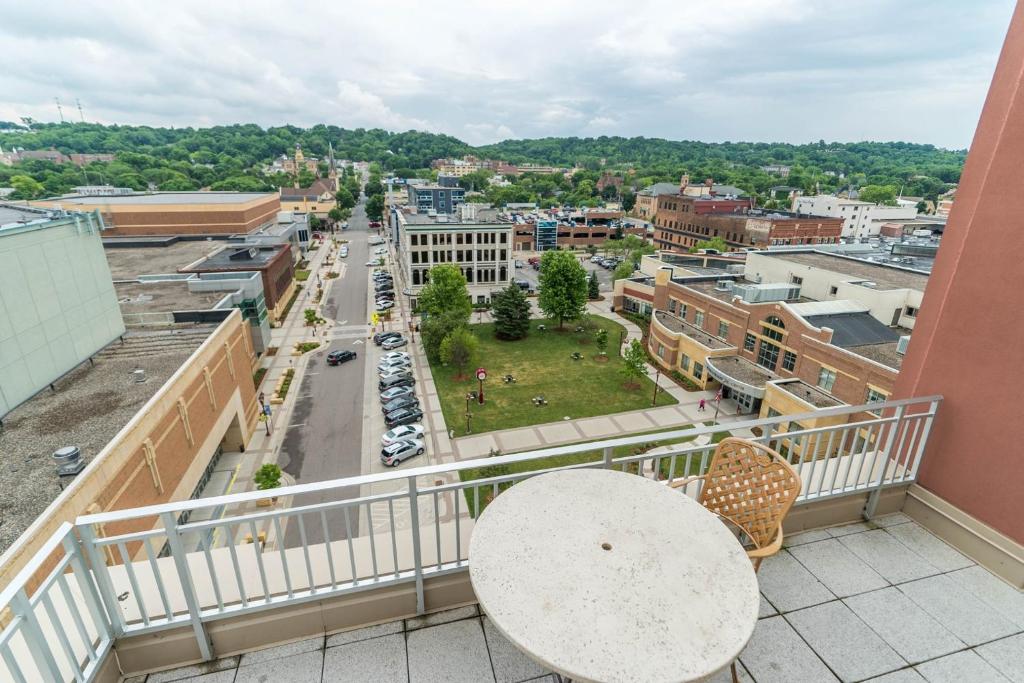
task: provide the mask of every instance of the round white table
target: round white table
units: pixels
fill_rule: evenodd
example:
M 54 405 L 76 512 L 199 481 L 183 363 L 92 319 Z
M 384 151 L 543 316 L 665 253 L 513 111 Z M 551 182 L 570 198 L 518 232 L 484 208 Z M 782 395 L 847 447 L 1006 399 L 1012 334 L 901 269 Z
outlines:
M 573 680 L 612 683 L 621 681 L 676 682 L 700 680 L 728 667 L 749 641 L 757 621 L 759 602 L 758 585 L 750 560 L 723 522 L 688 496 L 649 479 L 610 470 L 588 469 L 547 473 L 518 483 L 491 502 L 474 527 L 469 550 L 470 579 L 481 607 L 501 633 L 538 663 Z

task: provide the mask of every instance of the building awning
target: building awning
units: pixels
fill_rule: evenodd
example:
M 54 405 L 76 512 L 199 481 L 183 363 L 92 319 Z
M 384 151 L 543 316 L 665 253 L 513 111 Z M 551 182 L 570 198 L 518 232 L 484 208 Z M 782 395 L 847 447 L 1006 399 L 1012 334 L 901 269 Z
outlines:
M 705 361 L 705 365 L 710 375 L 725 386 L 738 392 L 749 395 L 755 398 L 763 398 L 765 394 L 765 383 L 778 378 L 775 374 L 759 366 L 740 356 L 732 355 L 730 356 L 708 357 Z

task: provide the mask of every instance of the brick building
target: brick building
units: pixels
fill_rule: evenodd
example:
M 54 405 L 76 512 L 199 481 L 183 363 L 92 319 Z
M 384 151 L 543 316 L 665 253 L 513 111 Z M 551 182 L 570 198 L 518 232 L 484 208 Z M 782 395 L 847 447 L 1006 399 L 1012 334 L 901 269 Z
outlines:
M 893 392 L 909 330 L 887 326 L 875 319 L 865 307 L 851 301 L 816 302 L 800 298 L 800 286 L 789 283 L 754 283 L 732 274 L 686 276 L 665 268 L 650 276 L 617 282 L 614 295 L 615 308 L 651 316 L 647 347 L 658 364 L 668 371 L 676 371 L 703 389 L 722 388 L 724 398 L 735 400 L 742 412 L 761 412 L 766 415 L 785 414 L 770 392 L 768 386 L 797 379 L 815 391 L 827 393 L 835 402 L 856 405 L 886 398 Z M 802 412 L 816 408 L 815 402 L 808 400 Z M 790 383 L 784 388 L 792 390 L 796 385 Z
M 111 196 L 66 195 L 32 202 L 35 206 L 83 211 L 99 210 L 106 226 L 105 236 L 180 235 L 225 236 L 253 231 L 275 220 L 282 206 L 277 193 L 218 192 L 137 192 L 132 194 Z
M 179 269 L 178 272 L 187 273 L 260 272 L 266 308 L 272 319 L 277 320 L 282 314 L 296 286 L 294 279 L 294 264 L 291 247 L 287 244 L 243 244 L 228 246 Z
M 699 242 L 717 237 L 722 238 L 730 248 L 763 248 L 780 245 L 827 244 L 839 242 L 843 227 L 843 219 L 807 215 L 788 212 L 754 209 L 752 198 L 722 198 L 715 196 L 700 196 L 658 195 L 654 218 L 655 234 L 654 240 L 657 248 L 684 252 Z

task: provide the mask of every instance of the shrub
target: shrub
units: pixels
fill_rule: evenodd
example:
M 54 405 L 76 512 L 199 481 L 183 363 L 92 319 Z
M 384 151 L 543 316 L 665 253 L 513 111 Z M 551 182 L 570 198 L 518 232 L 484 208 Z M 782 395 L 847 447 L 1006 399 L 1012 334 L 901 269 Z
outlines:
M 281 486 L 280 480 L 282 473 L 280 468 L 277 464 L 271 463 L 266 463 L 258 469 L 254 475 L 254 480 L 258 490 L 267 490 L 277 488 Z

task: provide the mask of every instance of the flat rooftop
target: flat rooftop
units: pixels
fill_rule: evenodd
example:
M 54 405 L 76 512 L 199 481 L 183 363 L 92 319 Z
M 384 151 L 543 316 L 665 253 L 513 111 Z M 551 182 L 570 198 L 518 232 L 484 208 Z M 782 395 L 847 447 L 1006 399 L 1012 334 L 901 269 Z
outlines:
M 54 391 L 45 389 L 12 411 L 5 417 L 0 435 L 0 487 L 9 494 L 0 497 L 0 552 L 6 550 L 61 492 L 51 456 L 54 451 L 64 446 L 78 446 L 87 462 L 93 459 L 201 344 L 216 326 L 174 331 L 126 332 L 124 345 L 117 340 L 96 354 L 94 365 L 84 363 L 54 383 Z M 144 369 L 148 380 L 140 385 L 133 382 L 129 374 L 136 369 Z
M 734 379 L 745 384 L 756 387 L 760 387 L 770 380 L 777 379 L 776 375 L 768 370 L 738 355 L 707 358 L 707 363 Z
M 827 408 L 840 406 L 845 404 L 823 390 L 799 379 L 795 379 L 774 383 L 773 386 L 794 396 L 817 408 Z
M 860 345 L 851 347 L 847 347 L 847 350 L 863 357 L 881 364 L 896 370 L 900 369 L 904 355 L 897 353 L 897 342 L 883 342 L 881 343 Z
M 105 252 L 113 280 L 125 279 L 133 280 L 142 275 L 173 273 L 224 246 L 226 242 L 209 240 L 186 241 L 182 240 L 166 246 L 115 248 L 106 248 Z
M 122 313 L 164 313 L 178 311 L 208 310 L 230 293 L 225 291 L 215 292 L 190 292 L 186 281 L 162 281 L 160 282 L 121 282 L 114 285 Z
M 226 248 L 209 255 L 193 266 L 192 271 L 213 270 L 256 270 L 265 266 L 280 254 L 282 250 L 290 250 L 289 246 L 285 244 L 263 245 L 259 246 L 239 244 L 229 244 Z
M 859 279 L 876 283 L 876 289 L 913 289 L 924 292 L 928 281 L 928 274 L 904 268 L 865 261 L 857 258 L 819 252 L 780 252 L 768 251 L 761 254 L 793 263 L 840 273 Z
M 40 201 L 65 205 L 92 206 L 125 205 L 212 204 L 239 204 L 261 199 L 277 198 L 277 193 L 235 192 L 169 192 L 137 193 L 128 195 L 98 196 L 69 195 L 47 198 Z
M 720 349 L 733 348 L 733 346 L 727 342 L 704 331 L 700 328 L 664 311 L 656 310 L 654 315 L 660 323 L 672 331 L 683 334 L 699 343 L 709 349 Z
M 511 222 L 497 219 L 496 210 L 486 210 L 483 216 L 478 215 L 477 218 L 462 221 L 458 215 L 449 214 L 438 216 L 432 216 L 422 213 L 403 214 L 405 225 L 412 227 L 429 227 L 433 228 L 462 227 L 510 228 L 515 224 Z M 445 219 L 439 222 L 438 218 Z
M 0 227 L 5 227 L 11 224 L 23 224 L 31 222 L 50 219 L 53 213 L 49 210 L 28 207 L 6 203 L 0 203 Z

